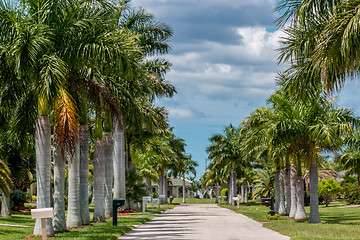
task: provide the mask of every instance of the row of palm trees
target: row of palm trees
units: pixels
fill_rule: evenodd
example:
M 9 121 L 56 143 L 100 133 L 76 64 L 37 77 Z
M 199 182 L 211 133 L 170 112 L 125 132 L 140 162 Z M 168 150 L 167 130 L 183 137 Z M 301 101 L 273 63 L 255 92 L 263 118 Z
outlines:
M 276 22 L 286 35 L 281 41 L 282 46 L 279 50 L 279 63 L 291 64 L 289 68 L 277 78 L 279 89 L 268 101 L 269 107 L 256 109 L 242 124 L 235 142 L 239 149 L 237 155 L 231 156 L 230 152 L 219 157 L 213 148 L 218 140 L 211 138 L 212 144 L 209 148 L 210 158 L 215 162 L 222 162 L 217 158 L 226 158 L 231 169 L 235 169 L 236 165 L 243 166 L 256 160 L 274 164 L 276 168 L 275 181 L 275 187 L 276 211 L 300 219 L 307 218 L 303 208 L 304 204 L 302 170 L 302 166 L 309 166 L 310 192 L 310 223 L 320 223 L 318 204 L 318 176 L 317 163 L 321 152 L 341 150 L 344 145 L 348 146 L 348 155 L 344 154 L 341 159 L 355 170 L 359 159 L 356 154 L 358 144 L 353 134 L 354 128 L 359 125 L 359 121 L 349 109 L 337 107 L 329 94 L 341 88 L 347 79 L 356 76 L 359 72 L 357 50 L 358 35 L 357 33 L 359 1 L 335 0 L 326 1 L 308 0 L 282 0 L 277 3 L 276 11 L 281 15 Z M 238 157 L 237 164 L 231 164 L 233 157 Z M 231 198 L 234 191 L 229 185 Z M 233 175 L 232 170 L 229 171 Z
M 53 159 L 54 197 L 54 220 L 47 219 L 47 234 L 53 237 L 54 231 L 65 231 L 67 227 L 73 227 L 90 224 L 88 196 L 89 156 L 89 142 L 93 146 L 94 212 L 93 221 L 104 221 L 106 217 L 111 216 L 111 198 L 126 198 L 125 169 L 135 165 L 136 144 L 154 139 L 158 131 L 166 132 L 168 127 L 165 108 L 154 106 L 154 98 L 164 96 L 171 97 L 176 91 L 174 87 L 165 81 L 165 75 L 170 66 L 169 62 L 156 56 L 167 53 L 171 48 L 168 42 L 172 34 L 171 27 L 157 20 L 143 9 L 130 8 L 130 1 L 124 0 L 50 0 L 24 0 L 14 3 L 0 0 L 0 65 L 1 117 L 10 117 L 1 123 L 1 134 L 11 135 L 22 149 L 26 149 L 24 140 L 34 139 L 34 147 L 36 155 L 37 208 L 50 207 L 52 191 L 51 186 L 51 159 Z M 64 184 L 66 159 L 68 163 L 68 205 L 67 220 L 65 220 Z M 34 235 L 41 235 L 40 221 L 36 221 Z M 4 196 L 8 196 L 9 184 L 1 183 Z M 178 162 L 184 159 L 184 151 L 180 146 L 179 155 Z M 1 151 L 1 159 L 8 160 L 7 151 Z M 1 150 L 6 148 L 5 139 L 1 144 Z M 178 140 L 172 135 L 174 143 Z

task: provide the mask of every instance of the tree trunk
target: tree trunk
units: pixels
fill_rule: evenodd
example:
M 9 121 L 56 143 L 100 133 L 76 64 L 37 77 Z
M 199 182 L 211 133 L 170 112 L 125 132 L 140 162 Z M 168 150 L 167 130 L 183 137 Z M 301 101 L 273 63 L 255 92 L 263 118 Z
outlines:
M 164 169 L 163 179 L 164 177 L 163 182 L 163 187 L 162 185 L 163 189 L 163 195 L 165 195 L 165 198 L 164 203 L 168 204 L 166 203 L 168 203 L 167 196 L 167 183 L 165 170 Z
M 79 193 L 80 185 L 80 144 L 81 143 L 77 142 L 75 148 L 75 152 L 73 157 L 68 162 L 68 202 L 67 223 L 67 227 L 77 227 L 82 225 L 81 215 L 80 208 L 80 191 Z
M 236 177 L 237 175 L 236 170 L 232 170 L 233 174 L 232 179 L 232 196 L 235 197 L 237 196 L 236 191 Z M 232 197 L 231 199 L 231 203 L 234 207 L 236 205 L 234 200 L 233 199 Z
M 122 119 L 118 121 L 114 121 L 113 126 L 113 155 L 114 177 L 114 198 L 126 198 L 125 174 L 126 165 L 125 152 L 125 144 L 124 129 Z
M 246 181 L 245 186 L 245 193 L 244 197 L 245 199 L 245 203 L 249 202 L 248 201 L 248 184 Z
M 54 164 L 53 168 L 54 174 L 54 212 L 53 225 L 54 231 L 58 232 L 62 232 L 67 230 L 65 214 L 65 202 L 64 197 L 65 197 L 64 193 L 65 181 L 65 160 L 62 155 L 60 151 L 57 147 L 56 138 L 53 144 L 53 158 Z
M 215 203 L 218 203 L 218 195 L 219 197 L 218 188 L 218 184 L 216 184 L 215 187 L 215 194 L 216 196 Z
M 163 192 L 163 185 L 164 177 L 162 172 L 159 177 L 159 181 L 158 192 L 158 196 L 163 195 L 164 195 Z M 160 199 L 159 200 L 160 202 Z
M 279 200 L 280 198 L 279 205 L 279 213 L 280 215 L 284 215 L 285 214 L 285 210 L 284 195 L 284 179 L 285 175 L 284 170 L 281 170 L 280 173 L 280 196 Z
M 105 165 L 105 176 L 106 180 L 105 189 L 105 217 L 111 217 L 112 215 L 112 193 L 113 173 L 113 146 L 112 133 L 110 132 L 106 132 L 108 133 L 104 133 L 104 137 Z
M 310 166 L 309 172 L 310 184 L 310 206 L 309 223 L 319 223 L 321 222 L 320 218 L 319 209 L 318 190 L 318 175 L 317 164 L 313 161 Z
M 93 221 L 98 222 L 96 221 L 104 222 L 105 220 L 104 203 L 105 202 L 104 197 L 105 175 L 104 148 L 104 141 L 101 139 L 95 139 L 94 148 L 94 212 Z
M 285 204 L 285 215 L 288 216 L 290 212 L 291 206 L 291 193 L 290 176 L 290 167 L 289 160 L 286 160 L 287 163 L 285 167 L 285 171 L 284 186 Z
M 186 194 L 185 179 L 185 174 L 183 174 L 183 187 L 182 185 L 183 189 L 183 198 L 182 203 L 186 203 Z
M 89 186 L 89 155 L 88 157 L 89 149 L 89 134 L 88 125 L 81 125 L 79 135 L 80 133 L 80 209 L 81 215 L 82 225 L 86 225 L 90 224 L 89 205 L 88 184 Z
M 279 212 L 280 204 L 280 169 L 276 169 L 275 178 L 275 208 L 275 212 Z
M 244 187 L 244 183 L 242 183 L 241 186 L 241 203 L 245 203 L 245 195 L 244 191 L 245 191 Z
M 290 210 L 289 217 L 295 217 L 295 215 L 297 207 L 297 201 L 296 197 L 297 193 L 296 189 L 297 175 L 297 164 L 291 164 L 290 182 L 291 194 L 291 206 Z
M 51 194 L 50 190 L 51 174 L 51 131 L 50 127 L 49 116 L 45 115 L 46 116 L 38 116 L 36 127 L 35 141 L 36 161 L 37 188 L 37 208 L 50 208 L 50 198 Z M 46 228 L 48 236 L 54 236 L 54 232 L 51 217 L 46 220 Z M 42 235 L 41 221 L 40 219 L 36 219 L 34 230 L 34 235 Z
M 231 200 L 229 199 L 232 199 L 232 170 L 230 170 L 230 175 L 228 183 L 228 187 L 227 202 L 229 204 L 231 204 Z
M 1 216 L 3 217 L 7 217 L 11 216 L 10 201 L 10 197 L 7 197 L 3 194 L 5 193 L 0 194 L 2 195 L 1 212 Z
M 296 188 L 297 190 L 297 207 L 294 220 L 303 220 L 307 219 L 307 216 L 304 207 L 304 181 L 302 176 L 297 176 Z

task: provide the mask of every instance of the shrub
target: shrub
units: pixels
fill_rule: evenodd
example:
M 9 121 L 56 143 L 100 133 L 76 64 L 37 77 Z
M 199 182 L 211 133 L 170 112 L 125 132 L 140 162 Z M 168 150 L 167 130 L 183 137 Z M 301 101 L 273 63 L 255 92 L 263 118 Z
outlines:
M 138 203 L 142 201 L 142 196 L 147 196 L 148 192 L 145 190 L 146 184 L 142 182 L 142 177 L 137 173 L 135 169 L 128 169 L 130 170 L 126 170 L 126 197 L 128 201 Z
M 267 215 L 267 219 L 270 220 L 278 220 L 280 216 L 278 213 L 277 213 L 272 216 L 269 212 Z
M 36 203 L 37 201 L 37 196 L 33 195 L 31 198 L 31 202 Z
M 32 195 L 30 193 L 26 193 L 26 202 L 28 203 L 32 201 Z
M 10 199 L 10 205 L 12 208 L 15 207 L 19 207 L 24 206 L 27 200 L 26 197 L 26 193 L 20 190 L 16 189 L 12 191 L 11 190 Z
M 333 178 L 328 178 L 330 179 L 325 179 L 321 181 L 318 185 L 318 192 L 320 197 L 323 197 L 325 204 L 326 202 L 326 208 L 333 197 L 333 196 L 341 192 L 341 188 L 340 184 L 336 182 Z
M 357 183 L 355 182 L 351 183 L 349 183 L 343 184 L 344 196 L 344 198 L 347 204 L 360 204 L 360 189 Z

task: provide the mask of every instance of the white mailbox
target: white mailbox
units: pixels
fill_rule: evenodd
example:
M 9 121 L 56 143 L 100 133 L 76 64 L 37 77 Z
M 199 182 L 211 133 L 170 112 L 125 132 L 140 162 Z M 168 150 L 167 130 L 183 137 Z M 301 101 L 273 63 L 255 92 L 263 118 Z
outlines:
M 51 218 L 55 215 L 54 214 L 53 208 L 41 208 L 39 209 L 31 209 L 31 215 L 32 219 L 41 219 L 42 233 L 42 239 L 45 240 L 47 239 L 46 226 L 46 218 Z
M 142 204 L 143 208 L 143 214 L 145 214 L 146 203 L 149 202 L 153 203 L 152 202 L 152 197 L 150 196 L 143 196 L 142 200 L 143 206 Z M 153 210 L 153 204 L 152 206 L 152 212 Z

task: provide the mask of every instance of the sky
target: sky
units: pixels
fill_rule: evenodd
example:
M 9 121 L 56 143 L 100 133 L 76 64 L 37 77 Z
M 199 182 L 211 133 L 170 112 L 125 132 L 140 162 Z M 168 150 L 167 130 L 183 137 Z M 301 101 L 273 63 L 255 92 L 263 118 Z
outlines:
M 174 34 L 170 42 L 173 51 L 164 57 L 172 63 L 171 71 L 166 76 L 167 80 L 175 86 L 178 92 L 174 97 L 158 100 L 156 104 L 167 107 L 169 114 L 169 121 L 174 130 L 176 136 L 184 139 L 187 145 L 186 150 L 199 165 L 197 169 L 197 180 L 201 177 L 205 170 L 206 149 L 210 144 L 209 139 L 213 134 L 222 133 L 225 126 L 231 124 L 236 125 L 243 120 L 258 107 L 265 106 L 266 101 L 276 88 L 275 79 L 278 74 L 286 69 L 286 65 L 277 63 L 277 54 L 276 49 L 280 47 L 279 40 L 285 35 L 282 31 L 276 28 L 274 22 L 278 15 L 273 12 L 276 0 L 132 0 L 131 4 L 135 7 L 143 7 L 158 20 L 166 23 L 172 27 Z M 360 94 L 359 81 L 355 80 L 348 83 L 339 94 L 339 105 L 354 108 L 359 113 Z

